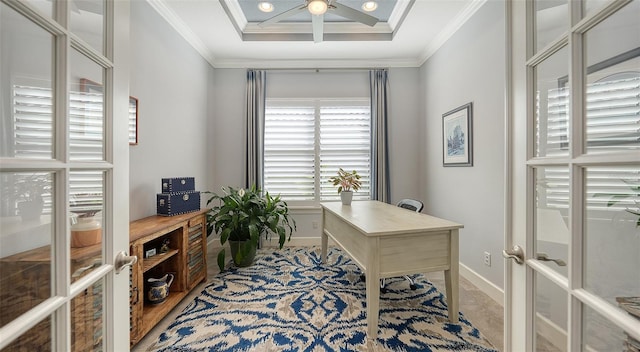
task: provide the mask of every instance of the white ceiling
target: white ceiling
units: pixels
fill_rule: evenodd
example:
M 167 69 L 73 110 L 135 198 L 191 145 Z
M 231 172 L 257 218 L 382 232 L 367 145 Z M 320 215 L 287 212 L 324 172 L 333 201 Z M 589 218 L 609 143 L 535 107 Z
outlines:
M 371 30 L 392 30 L 392 40 L 374 41 L 325 41 L 317 44 L 312 41 L 243 41 L 241 32 L 257 28 L 256 23 L 239 23 L 234 17 L 240 15 L 227 12 L 221 2 L 226 1 L 225 5 L 236 0 L 147 0 L 149 4 L 161 14 L 214 68 L 301 68 L 396 67 L 418 67 L 446 41 L 486 0 L 415 0 L 403 20 L 398 21 L 394 28 L 385 22 L 379 23 Z M 306 24 L 297 23 L 298 30 L 305 31 Z M 410 4 L 412 0 L 398 0 L 399 7 L 403 3 Z M 308 23 L 308 34 L 312 26 Z M 325 23 L 325 34 L 329 30 Z

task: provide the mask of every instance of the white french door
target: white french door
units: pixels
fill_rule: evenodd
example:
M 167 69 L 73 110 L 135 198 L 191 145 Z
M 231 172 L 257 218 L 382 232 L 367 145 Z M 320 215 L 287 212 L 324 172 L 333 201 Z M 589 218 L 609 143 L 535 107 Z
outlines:
M 116 253 L 128 250 L 128 55 L 129 2 L 123 1 L 98 0 L 0 0 L 0 344 L 0 351 L 123 351 L 129 349 L 129 278 L 127 269 L 116 275 Z
M 511 213 L 506 250 L 517 244 L 524 249 L 523 265 L 508 259 L 505 271 L 505 349 L 509 351 L 637 351 L 640 346 L 640 203 L 640 0 L 536 0 L 508 2 L 508 100 L 509 159 L 508 180 L 511 191 L 507 206 Z

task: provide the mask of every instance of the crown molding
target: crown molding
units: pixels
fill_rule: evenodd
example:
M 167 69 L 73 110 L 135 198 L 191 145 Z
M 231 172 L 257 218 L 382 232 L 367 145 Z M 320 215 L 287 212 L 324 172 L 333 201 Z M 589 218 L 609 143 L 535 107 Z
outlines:
M 474 0 L 464 9 L 458 15 L 455 19 L 445 26 L 442 30 L 427 47 L 423 52 L 419 59 L 419 67 L 423 64 L 463 26 L 486 2 L 488 0 Z
M 325 34 L 329 33 L 344 34 L 360 33 L 371 34 L 391 34 L 393 31 L 389 24 L 385 22 L 380 22 L 372 27 L 359 23 L 343 22 L 325 22 L 323 26 Z M 256 23 L 248 23 L 245 27 L 243 33 L 255 35 L 255 34 L 294 33 L 312 33 L 312 26 L 310 22 L 278 22 L 265 27 L 261 27 Z
M 392 12 L 387 22 L 392 32 L 394 32 L 397 30 L 408 13 L 415 0 L 397 0 L 397 3 Z
M 376 60 L 368 59 L 359 59 L 355 60 L 343 59 L 327 59 L 317 60 L 313 59 L 291 60 L 250 60 L 228 59 L 217 59 L 215 68 L 244 68 L 273 69 L 303 69 L 352 68 L 356 69 L 369 68 L 407 67 L 419 67 L 420 65 L 416 59 L 393 59 L 389 60 L 385 59 Z
M 210 52 L 206 46 L 192 30 L 166 5 L 165 0 L 146 0 L 149 5 L 176 30 L 178 34 L 184 38 L 212 67 L 215 67 L 215 56 Z
M 221 4 L 224 6 L 227 11 L 228 16 L 229 15 L 240 31 L 244 31 L 248 23 L 248 22 L 240 5 L 238 0 L 221 0 Z
M 414 58 L 383 60 L 359 59 L 355 60 L 343 59 L 329 59 L 317 60 L 313 59 L 289 60 L 250 60 L 227 58 L 229 59 L 216 59 L 214 55 L 199 38 L 166 4 L 166 0 L 144 0 L 159 14 L 214 68 L 263 68 L 267 69 L 298 68 L 353 68 L 420 67 L 470 19 L 487 0 L 473 0 L 452 22 L 448 24 L 423 52 L 420 56 Z M 325 33 L 338 35 L 347 29 L 357 31 L 350 34 L 356 40 L 392 40 L 375 36 L 387 36 L 391 38 L 405 17 L 407 12 L 416 0 L 397 0 L 403 9 L 393 12 L 388 22 L 377 24 L 374 28 L 374 33 L 369 27 L 369 38 L 361 37 L 366 34 L 356 28 L 349 29 L 349 26 L 358 27 L 353 24 L 333 23 L 327 27 Z M 237 0 L 221 0 L 221 2 L 231 6 L 223 6 L 242 37 L 242 31 L 238 23 L 243 24 L 243 29 L 249 29 L 251 37 L 260 33 L 252 33 L 254 24 L 248 23 L 240 8 Z M 308 35 L 309 29 L 305 32 L 299 33 L 291 33 L 293 37 Z M 261 35 L 279 35 L 283 33 L 272 32 Z M 299 23 L 293 25 L 301 27 Z

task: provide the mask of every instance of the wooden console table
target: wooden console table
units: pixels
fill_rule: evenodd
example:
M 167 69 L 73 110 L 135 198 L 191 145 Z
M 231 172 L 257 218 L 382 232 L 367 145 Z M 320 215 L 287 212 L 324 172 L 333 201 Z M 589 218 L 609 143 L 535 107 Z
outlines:
M 206 279 L 207 274 L 206 253 L 206 214 L 208 209 L 170 217 L 162 216 L 153 216 L 130 222 L 130 254 L 138 257 L 137 263 L 132 267 L 130 280 L 131 284 L 131 327 L 130 338 L 132 346 L 136 344 L 198 284 Z M 154 305 L 146 300 L 145 282 L 150 278 L 159 278 L 171 272 L 175 277 L 170 288 L 170 293 L 164 302 Z M 145 253 L 155 250 L 156 254 L 145 259 Z M 168 249 L 165 253 L 160 251 L 164 243 L 168 243 Z

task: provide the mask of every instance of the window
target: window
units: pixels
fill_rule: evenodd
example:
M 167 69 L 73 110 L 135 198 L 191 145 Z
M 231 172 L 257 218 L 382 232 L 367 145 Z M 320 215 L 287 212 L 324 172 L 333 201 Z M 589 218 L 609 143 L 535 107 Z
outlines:
M 52 118 L 52 94 L 50 88 L 42 88 L 23 85 L 13 85 L 13 91 L 14 141 L 13 152 L 16 157 L 28 159 L 47 159 L 52 155 L 51 144 L 53 123 Z M 69 124 L 70 154 L 73 159 L 86 161 L 100 161 L 103 157 L 103 128 L 102 124 L 103 98 L 102 92 L 70 92 L 70 117 Z M 72 211 L 84 211 L 101 209 L 103 196 L 103 171 L 90 171 L 72 170 L 69 176 L 70 199 Z M 17 184 L 26 183 L 33 186 L 35 180 L 39 180 L 48 174 L 15 173 L 13 183 Z M 48 191 L 42 194 L 44 201 L 44 213 L 51 213 L 51 195 Z M 16 212 L 18 199 L 13 197 L 11 208 Z
M 640 131 L 637 127 L 640 123 L 640 94 L 640 74 L 636 72 L 626 72 L 605 77 L 586 86 L 586 152 L 601 152 L 615 150 L 637 150 L 640 145 Z M 608 167 L 589 168 L 586 174 L 586 182 L 589 186 L 586 195 L 585 203 L 589 210 L 616 211 L 638 211 L 640 172 L 637 168 L 612 166 Z M 568 125 L 569 91 L 565 86 L 557 89 L 549 89 L 547 96 L 547 111 L 548 119 L 546 136 L 548 148 L 545 153 L 550 156 L 566 153 L 569 147 Z M 539 207 L 569 209 L 569 172 L 567 168 L 547 168 L 540 169 L 540 185 L 545 191 L 538 200 Z M 537 148 L 544 144 L 539 141 L 541 135 L 538 135 Z M 537 155 L 545 155 L 538 148 Z
M 370 199 L 370 174 L 371 118 L 369 99 L 322 99 L 310 100 L 268 99 L 266 104 L 264 148 L 264 189 L 274 194 L 280 194 L 283 199 L 290 201 L 322 201 L 339 199 L 336 188 L 328 181 L 341 167 L 346 170 L 356 170 L 362 177 L 362 188 L 354 195 L 354 199 Z

